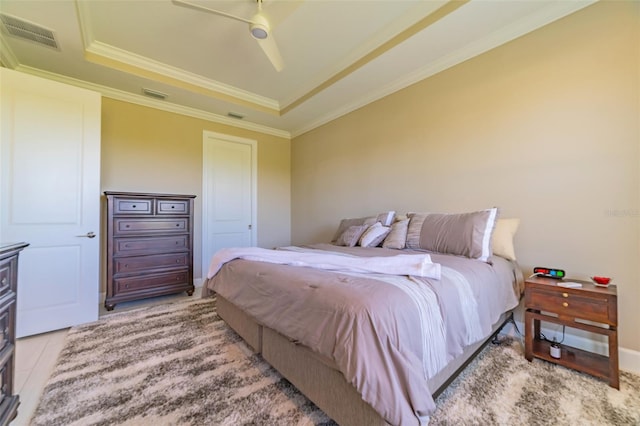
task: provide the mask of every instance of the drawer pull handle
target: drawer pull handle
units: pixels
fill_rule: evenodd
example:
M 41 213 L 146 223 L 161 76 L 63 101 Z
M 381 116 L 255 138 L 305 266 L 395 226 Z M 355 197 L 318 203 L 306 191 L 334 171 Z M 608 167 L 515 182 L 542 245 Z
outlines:
M 173 205 L 170 207 L 173 209 L 176 207 Z
M 129 288 L 129 284 L 125 284 L 125 288 L 128 289 Z
M 9 332 L 9 328 L 7 327 L 5 327 L 3 331 L 4 336 L 8 336 Z
M 562 293 L 562 295 L 565 299 L 566 298 L 569 296 L 568 293 Z
M 563 302 L 563 307 L 567 307 L 570 305 L 566 302 Z
M 3 279 L 2 277 L 1 283 L 2 285 L 6 285 L 8 281 L 6 277 L 4 277 Z
M 136 209 L 134 208 L 138 207 L 136 205 L 132 205 L 132 208 Z

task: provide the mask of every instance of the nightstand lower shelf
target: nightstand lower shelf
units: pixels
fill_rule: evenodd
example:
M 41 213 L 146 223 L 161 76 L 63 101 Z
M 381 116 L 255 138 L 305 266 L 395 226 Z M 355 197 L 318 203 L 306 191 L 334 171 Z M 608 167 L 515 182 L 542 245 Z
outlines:
M 609 380 L 609 358 L 605 356 L 564 345 L 560 345 L 561 351 L 561 357 L 557 359 L 550 356 L 550 343 L 546 341 L 534 339 L 532 346 L 532 355 L 538 358 L 569 368 L 587 373 L 605 380 Z
M 527 360 L 532 361 L 533 357 L 558 364 L 608 381 L 610 386 L 619 389 L 618 355 L 617 344 L 617 331 L 615 327 L 605 328 L 556 317 L 532 310 L 526 310 L 525 315 L 525 356 Z M 568 327 L 576 328 L 608 336 L 609 357 L 566 345 L 560 345 L 561 351 L 560 358 L 551 357 L 550 352 L 551 343 L 538 338 L 541 321 L 562 324 Z

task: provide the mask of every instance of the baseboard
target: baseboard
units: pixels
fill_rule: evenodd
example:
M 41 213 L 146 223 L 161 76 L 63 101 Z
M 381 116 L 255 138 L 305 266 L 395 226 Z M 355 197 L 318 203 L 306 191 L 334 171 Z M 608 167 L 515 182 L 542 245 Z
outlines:
M 608 351 L 607 338 L 604 336 L 594 335 L 594 339 L 584 337 L 566 333 L 563 344 L 603 355 L 608 355 Z M 637 374 L 640 374 L 640 352 L 622 347 L 619 347 L 619 369 Z M 541 332 L 549 338 L 558 336 L 558 329 L 545 328 L 543 325 Z M 517 326 L 521 333 L 524 333 L 524 322 L 516 321 Z

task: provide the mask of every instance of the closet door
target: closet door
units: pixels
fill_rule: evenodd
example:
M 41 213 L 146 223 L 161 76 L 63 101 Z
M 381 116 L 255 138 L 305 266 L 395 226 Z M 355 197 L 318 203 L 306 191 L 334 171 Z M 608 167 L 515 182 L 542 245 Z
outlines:
M 100 94 L 6 69 L 0 69 L 1 118 L 0 181 L 0 241 L 25 241 L 31 245 L 20 255 L 16 335 L 20 337 L 67 327 L 97 319 L 99 302 L 100 194 Z

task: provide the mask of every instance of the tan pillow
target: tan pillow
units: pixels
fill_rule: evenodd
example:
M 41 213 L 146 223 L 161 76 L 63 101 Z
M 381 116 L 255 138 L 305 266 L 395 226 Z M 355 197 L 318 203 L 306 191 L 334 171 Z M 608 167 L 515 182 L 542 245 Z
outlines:
M 498 214 L 498 208 L 492 208 L 475 212 L 456 214 L 420 214 L 416 213 L 410 214 L 410 220 L 407 238 L 407 248 L 414 248 L 428 250 L 433 252 L 463 256 L 487 262 L 492 255 L 491 242 L 492 236 Z
M 405 219 L 396 222 L 392 224 L 391 228 L 389 233 L 385 239 L 382 246 L 383 248 L 398 249 L 404 249 L 406 244 L 407 235 L 407 231 L 409 223 L 409 219 Z
M 492 238 L 492 246 L 493 254 L 511 260 L 516 260 L 516 257 L 513 242 L 514 235 L 515 235 L 519 226 L 520 219 L 514 218 L 506 218 L 502 219 L 497 219 Z
M 383 241 L 390 231 L 390 227 L 384 226 L 379 222 L 377 222 L 368 228 L 362 235 L 359 241 L 359 245 L 363 247 L 376 247 Z
M 369 228 L 369 225 L 355 225 L 347 228 L 336 241 L 335 245 L 341 246 L 354 247 L 358 242 L 363 233 Z

